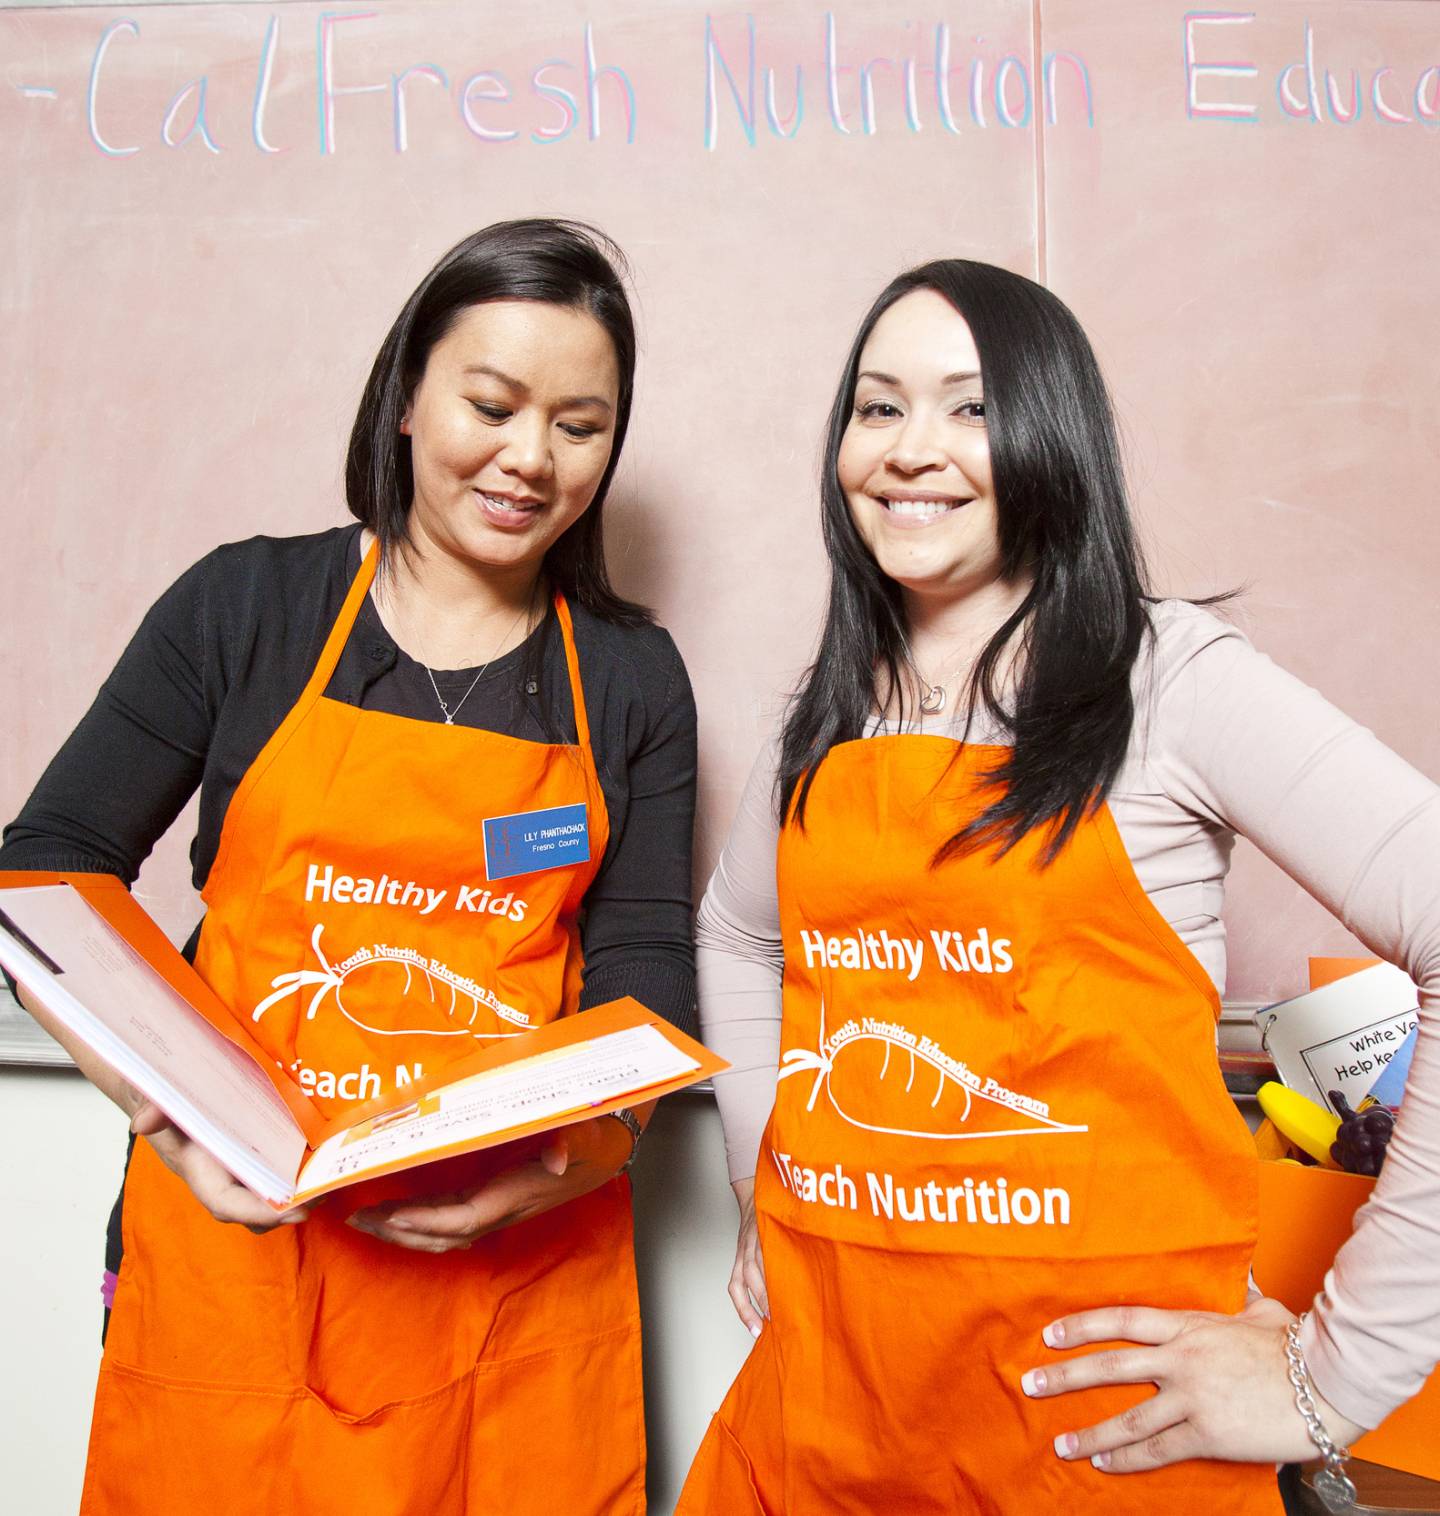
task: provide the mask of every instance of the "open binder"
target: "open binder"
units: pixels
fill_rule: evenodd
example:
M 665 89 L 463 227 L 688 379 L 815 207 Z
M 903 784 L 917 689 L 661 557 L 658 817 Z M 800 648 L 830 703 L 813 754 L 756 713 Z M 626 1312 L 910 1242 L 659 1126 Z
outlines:
M 517 1140 L 674 1092 L 728 1067 L 725 1062 L 629 997 L 500 1040 L 429 1075 L 328 1118 L 210 989 L 115 876 L 0 872 L 0 962 L 55 1017 L 250 1189 L 281 1211 L 360 1181 Z

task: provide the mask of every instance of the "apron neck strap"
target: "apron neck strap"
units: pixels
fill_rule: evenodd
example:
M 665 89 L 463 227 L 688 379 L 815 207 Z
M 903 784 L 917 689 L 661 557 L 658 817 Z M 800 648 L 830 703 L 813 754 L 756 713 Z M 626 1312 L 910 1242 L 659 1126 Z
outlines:
M 574 710 L 578 745 L 588 752 L 590 748 L 590 731 L 579 667 L 571 613 L 564 595 L 558 589 L 553 597 L 561 630 Z
M 305 705 L 322 694 L 332 678 L 350 633 L 358 617 L 362 603 L 373 581 L 378 564 L 379 544 L 378 539 L 373 540 L 363 558 L 304 692 L 300 704 Z
M 308 683 L 301 705 L 321 695 L 330 682 L 365 597 L 373 581 L 378 564 L 379 542 L 373 541 L 363 558 Z M 588 752 L 590 748 L 590 729 L 580 673 L 571 612 L 563 594 L 556 590 L 554 600 L 561 631 L 573 705 L 578 745 Z

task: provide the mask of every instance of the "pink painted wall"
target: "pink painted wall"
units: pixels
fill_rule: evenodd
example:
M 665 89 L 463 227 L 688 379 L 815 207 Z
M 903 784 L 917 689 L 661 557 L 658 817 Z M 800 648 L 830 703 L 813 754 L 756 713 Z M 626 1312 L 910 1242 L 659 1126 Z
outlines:
M 1256 4 L 1252 20 L 1198 19 L 1235 13 L 1196 10 L 1188 41 L 1194 97 L 1187 112 L 1187 7 L 1144 0 L 1098 6 L 1078 0 L 1045 0 L 1045 47 L 1082 52 L 1097 84 L 1094 133 L 1045 131 L 1047 282 L 1071 304 L 1097 343 L 1128 437 L 1136 501 L 1163 591 L 1195 596 L 1244 585 L 1248 589 L 1230 613 L 1274 659 L 1316 687 L 1426 773 L 1440 775 L 1434 658 L 1440 631 L 1440 548 L 1434 479 L 1440 456 L 1440 285 L 1434 274 L 1440 208 L 1440 9 L 1427 3 Z M 1247 844 L 1237 848 L 1229 895 L 1232 996 L 1261 999 L 1304 989 L 1305 953 L 1346 950 L 1352 940 L 1328 914 Z M 1413 120 L 1389 122 L 1375 108 L 1376 75 L 1382 107 Z M 1360 118 L 1346 126 L 1355 90 L 1358 75 Z M 1241 69 L 1229 75 L 1197 72 L 1220 64 Z
M 1440 32 L 1426 3 L 1268 3 L 1247 21 L 1196 20 L 1187 75 L 1185 7 L 1167 0 L 963 0 L 899 18 L 894 7 L 761 3 L 712 13 L 686 0 L 614 0 L 519 7 L 482 0 L 375 1 L 324 28 L 312 3 L 0 13 L 0 167 L 6 186 L 0 291 L 12 392 L 0 420 L 6 563 L 0 809 L 7 817 L 79 714 L 149 600 L 217 540 L 316 529 L 341 520 L 340 454 L 364 371 L 395 310 L 435 255 L 472 227 L 505 216 L 553 212 L 595 220 L 632 254 L 644 336 L 640 401 L 613 514 L 612 557 L 621 587 L 655 605 L 685 651 L 700 702 L 704 767 L 699 864 L 708 871 L 763 728 L 809 653 L 822 592 L 814 481 L 820 427 L 851 329 L 874 292 L 901 266 L 943 253 L 984 257 L 1043 277 L 1074 306 L 1101 350 L 1130 440 L 1136 493 L 1163 589 L 1192 594 L 1248 583 L 1240 616 L 1259 642 L 1431 773 L 1440 769 L 1428 684 L 1439 551 L 1431 523 L 1439 291 L 1431 273 L 1440 101 Z M 1261 998 L 1296 988 L 1307 952 L 1344 946 L 1345 934 L 1262 859 L 1241 857 L 1232 894 L 1233 996 Z M 146 901 L 178 932 L 192 920 L 181 823 L 144 874 Z M 1315 121 L 1305 67 L 1275 76 L 1306 53 L 1307 20 L 1320 97 Z M 1352 67 L 1361 71 L 1362 119 L 1344 126 Z M 749 140 L 749 14 L 757 69 Z M 195 123 L 202 78 L 207 142 Z

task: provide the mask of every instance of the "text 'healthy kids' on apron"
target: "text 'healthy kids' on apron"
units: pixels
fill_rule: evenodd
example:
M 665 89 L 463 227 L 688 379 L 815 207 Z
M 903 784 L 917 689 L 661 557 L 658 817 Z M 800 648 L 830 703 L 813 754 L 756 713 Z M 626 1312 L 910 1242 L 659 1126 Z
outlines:
M 756 1205 L 772 1315 L 710 1429 L 678 1509 L 680 1514 L 1029 1516 L 1044 1512 L 1147 1516 L 1180 1509 L 1253 1516 L 1281 1511 L 1272 1467 L 1196 1462 L 1120 1478 L 1054 1456 L 1054 1436 L 1114 1414 L 1144 1395 L 1132 1385 L 1033 1401 L 1021 1391 L 1021 1374 L 1047 1358 L 1040 1330 L 1065 1313 L 1127 1301 L 1179 1309 L 1241 1310 L 1257 1223 L 1254 1145 L 1223 1087 L 1214 1048 L 1219 1002 L 1210 980 L 1143 894 L 1106 808 L 1085 819 L 1054 863 L 1039 867 L 1045 838 L 1031 834 L 999 859 L 992 848 L 935 864 L 936 851 L 995 795 L 982 781 L 1005 752 L 926 735 L 895 735 L 837 744 L 819 767 L 801 826 L 782 828 L 777 868 L 786 967 L 780 1081 L 756 1176 Z
M 628 1185 L 624 1180 L 442 1256 L 403 1250 L 344 1225 L 355 1209 L 387 1199 L 470 1188 L 516 1155 L 502 1151 L 439 1164 L 329 1197 L 305 1222 L 261 1236 L 214 1222 L 144 1141 L 137 1143 L 124 1198 L 125 1249 L 97 1396 L 83 1512 L 343 1516 L 618 1513 L 644 1509 L 641 1373 Z M 360 709 L 324 695 L 376 568 L 370 549 L 302 696 L 250 768 L 231 802 L 210 880 L 196 969 L 327 1114 L 439 1069 L 484 1043 L 576 1010 L 582 972 L 576 916 L 605 851 L 609 829 L 590 744 L 571 618 L 557 596 L 579 744 L 546 744 Z M 528 846 L 543 824 L 558 845 L 553 855 Z

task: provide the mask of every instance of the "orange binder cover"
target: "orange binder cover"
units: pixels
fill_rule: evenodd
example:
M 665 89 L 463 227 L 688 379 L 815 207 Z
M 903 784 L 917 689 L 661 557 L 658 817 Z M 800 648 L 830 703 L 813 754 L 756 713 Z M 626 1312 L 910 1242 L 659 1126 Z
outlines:
M 6 889 L 70 885 L 207 1024 L 256 1063 L 283 1100 L 307 1146 L 296 1174 L 280 1176 L 292 1193 L 267 1199 L 281 1211 L 362 1178 L 373 1178 L 525 1138 L 683 1089 L 729 1067 L 727 1063 L 629 996 L 512 1036 L 453 1062 L 437 1073 L 347 1109 L 328 1121 L 186 962 L 116 876 L 101 875 L 0 871 L 0 902 Z M 557 1098 L 553 1089 L 541 1098 L 529 1089 L 514 1110 L 539 1104 L 547 1113 L 532 1119 L 506 1119 L 482 1132 L 454 1112 L 485 1100 L 507 1068 L 523 1080 L 555 1070 L 565 1056 L 587 1058 L 592 1041 L 638 1031 L 670 1044 L 669 1073 L 647 1081 L 640 1077 L 643 1063 L 637 1064 L 621 1094 L 586 1093 L 583 1081 Z M 690 1066 L 676 1073 L 675 1052 Z M 484 1120 L 494 1120 L 493 1100 Z
M 305 1092 L 288 1077 L 187 962 L 117 876 L 105 874 L 0 870 L 0 890 L 69 884 L 144 958 L 151 968 L 216 1030 L 255 1060 L 278 1093 L 310 1145 L 314 1146 L 326 1124 Z
M 441 1071 L 345 1111 L 330 1122 L 311 1145 L 311 1158 L 326 1156 L 320 1149 L 341 1150 L 381 1132 L 392 1132 L 406 1122 L 440 1114 L 440 1102 L 463 1090 L 468 1083 L 525 1061 L 553 1059 L 602 1037 L 639 1027 L 650 1027 L 699 1066 L 684 1073 L 610 1098 L 576 1104 L 565 1111 L 521 1123 L 511 1123 L 491 1134 L 424 1148 L 424 1164 L 503 1145 L 680 1091 L 729 1067 L 727 1062 L 628 996 L 519 1034 L 460 1059 Z M 292 1203 L 301 1204 L 345 1186 L 356 1178 L 375 1179 L 418 1166 L 414 1156 L 367 1164 L 363 1172 L 310 1182 L 303 1165 Z

